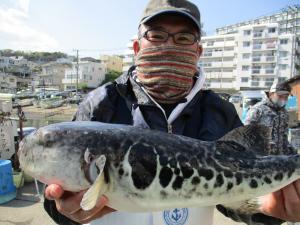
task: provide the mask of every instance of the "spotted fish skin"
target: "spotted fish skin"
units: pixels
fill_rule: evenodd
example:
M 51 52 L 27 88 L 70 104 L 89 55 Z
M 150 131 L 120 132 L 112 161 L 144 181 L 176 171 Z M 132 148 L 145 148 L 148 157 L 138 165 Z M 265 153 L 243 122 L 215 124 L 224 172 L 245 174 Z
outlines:
M 77 191 L 89 188 L 97 175 L 90 162 L 101 155 L 105 155 L 107 161 L 104 168 L 105 194 L 108 198 L 111 207 L 123 211 L 154 211 L 177 207 L 192 207 L 231 203 L 253 198 L 277 190 L 299 178 L 300 178 L 300 162 L 299 155 L 281 156 L 264 156 L 269 147 L 269 128 L 257 125 L 251 125 L 235 129 L 219 140 L 214 142 L 199 141 L 191 138 L 123 125 L 106 124 L 97 122 L 67 122 L 47 126 L 26 137 L 22 143 L 18 154 L 23 170 L 45 183 L 59 183 L 65 190 Z M 87 150 L 91 158 L 86 160 Z

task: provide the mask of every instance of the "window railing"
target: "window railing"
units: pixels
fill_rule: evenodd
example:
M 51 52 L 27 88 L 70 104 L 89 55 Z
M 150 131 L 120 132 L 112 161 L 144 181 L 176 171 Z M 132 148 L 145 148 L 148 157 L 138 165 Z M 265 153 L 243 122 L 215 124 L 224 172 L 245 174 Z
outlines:
M 253 57 L 252 60 L 254 62 L 260 62 L 261 61 L 261 57 Z
M 267 56 L 266 59 L 266 61 L 274 61 L 275 59 L 275 57 L 273 56 Z
M 261 49 L 262 47 L 261 43 L 260 45 L 253 45 L 253 49 Z
M 260 74 L 260 69 L 253 69 L 252 72 L 252 74 Z
M 263 34 L 260 32 L 256 33 L 255 34 L 254 32 L 253 37 L 262 37 Z

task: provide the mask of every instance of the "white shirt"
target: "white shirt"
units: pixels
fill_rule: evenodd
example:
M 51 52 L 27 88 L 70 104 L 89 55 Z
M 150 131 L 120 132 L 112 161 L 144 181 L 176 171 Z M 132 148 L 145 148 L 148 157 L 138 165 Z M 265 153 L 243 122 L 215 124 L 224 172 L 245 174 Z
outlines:
M 166 210 L 161 212 L 145 213 L 135 213 L 119 212 L 117 211 L 106 215 L 99 219 L 95 220 L 90 223 L 85 225 L 213 225 L 213 221 L 214 207 L 203 207 L 201 208 L 178 208 L 171 210 Z

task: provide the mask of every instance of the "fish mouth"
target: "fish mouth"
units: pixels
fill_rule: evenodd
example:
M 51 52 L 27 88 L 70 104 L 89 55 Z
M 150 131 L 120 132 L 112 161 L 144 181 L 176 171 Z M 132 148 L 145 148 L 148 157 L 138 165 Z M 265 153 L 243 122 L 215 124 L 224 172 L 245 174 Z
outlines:
M 19 147 L 17 152 L 17 156 L 19 160 L 21 167 L 21 168 L 27 165 L 27 163 L 32 162 L 33 164 L 33 149 L 38 142 L 38 139 L 35 132 L 32 133 L 23 138 L 19 144 Z

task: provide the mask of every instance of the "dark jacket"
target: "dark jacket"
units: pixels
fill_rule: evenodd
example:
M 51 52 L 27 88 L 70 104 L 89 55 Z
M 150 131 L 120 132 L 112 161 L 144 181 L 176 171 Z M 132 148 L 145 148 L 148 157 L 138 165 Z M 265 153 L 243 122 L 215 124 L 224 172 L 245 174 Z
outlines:
M 124 74 L 115 81 L 104 85 L 91 92 L 85 100 L 80 105 L 76 114 L 73 120 L 88 120 L 109 123 L 127 124 L 174 133 L 206 141 L 212 141 L 220 138 L 233 129 L 243 125 L 242 124 L 233 105 L 226 101 L 210 90 L 202 90 L 197 93 L 173 122 L 172 124 L 168 124 L 166 117 L 162 111 L 149 97 L 133 79 L 131 79 L 131 74 L 135 67 L 132 67 L 127 74 Z M 65 217 L 58 213 L 53 202 L 45 199 L 45 208 L 49 215 L 57 222 L 62 225 L 73 224 Z M 167 116 L 175 106 L 164 106 Z M 231 217 L 231 214 L 229 215 L 224 207 L 218 206 L 224 214 Z M 267 216 L 260 214 L 265 221 Z M 234 215 L 234 219 L 238 218 L 238 215 Z M 246 221 L 242 219 L 239 221 Z M 59 223 L 58 220 L 63 221 Z
M 289 144 L 288 139 L 288 126 L 289 116 L 287 110 L 283 107 L 279 107 L 274 104 L 269 98 L 267 98 L 251 107 L 247 113 L 245 124 L 249 124 L 258 123 L 270 127 L 271 131 L 271 135 L 273 143 L 271 150 L 268 154 L 285 154 L 283 155 L 291 154 L 295 154 L 296 150 Z

